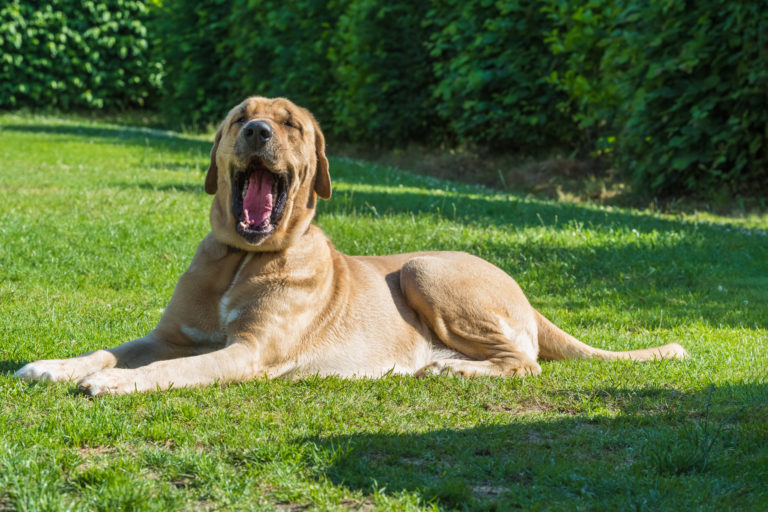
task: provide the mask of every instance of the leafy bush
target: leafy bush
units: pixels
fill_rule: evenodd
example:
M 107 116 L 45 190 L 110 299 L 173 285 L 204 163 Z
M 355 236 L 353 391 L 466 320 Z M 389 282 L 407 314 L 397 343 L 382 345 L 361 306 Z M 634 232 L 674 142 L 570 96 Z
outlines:
M 235 0 L 230 21 L 229 43 L 235 60 L 229 71 L 239 85 L 240 95 L 286 96 L 312 111 L 325 126 L 332 126 L 337 120 L 329 98 L 338 88 L 334 71 L 327 58 L 328 51 L 333 42 L 337 22 L 348 1 L 342 0 L 298 0 L 288 3 L 277 0 Z
M 658 194 L 711 193 L 724 186 L 734 190 L 762 185 L 768 180 L 765 103 L 768 93 L 767 12 L 754 4 L 708 0 L 690 8 L 681 0 L 657 0 L 641 4 L 627 0 L 588 0 L 579 4 L 562 0 L 490 1 L 435 0 L 420 3 L 371 0 L 304 0 L 287 4 L 271 0 L 207 0 L 190 5 L 180 0 L 163 2 L 158 33 L 167 69 L 166 109 L 178 121 L 204 122 L 220 118 L 229 106 L 248 94 L 285 95 L 312 109 L 333 137 L 391 145 L 415 141 L 430 145 L 470 143 L 497 149 L 528 152 L 555 147 L 610 153 L 616 166 L 628 170 L 642 189 Z
M 150 15 L 146 2 L 123 0 L 94 1 L 62 0 L 53 3 L 11 0 L 0 7 L 0 108 L 14 108 L 23 106 L 73 108 L 71 107 L 121 108 L 153 104 L 161 84 L 161 64 L 152 58 L 146 25 Z
M 628 171 L 642 189 L 659 194 L 701 193 L 714 194 L 724 187 L 731 192 L 768 187 L 768 138 L 766 102 L 768 95 L 768 12 L 756 3 L 709 0 L 691 5 L 681 0 L 658 0 L 644 4 L 623 0 L 593 0 L 585 3 L 552 2 L 547 10 L 557 25 L 549 39 L 553 52 L 566 57 L 565 66 L 552 80 L 566 92 L 576 121 L 593 135 L 591 139 L 596 148 L 613 150 L 615 164 Z
M 640 3 L 624 0 L 521 0 L 432 0 L 425 2 L 366 0 L 260 0 L 161 0 L 55 1 L 11 0 L 0 7 L 0 108 L 35 106 L 114 108 L 159 105 L 172 125 L 203 125 L 220 120 L 229 107 L 247 95 L 287 96 L 312 110 L 333 138 L 399 146 L 415 141 L 432 146 L 468 143 L 494 149 L 528 152 L 558 148 L 611 155 L 615 166 L 627 170 L 642 189 L 659 194 L 754 190 L 768 186 L 768 136 L 766 106 L 768 89 L 768 11 L 755 2 L 656 0 Z
M 581 147 L 587 151 L 608 149 L 613 138 L 615 127 L 627 120 L 620 118 L 624 112 L 620 107 L 626 99 L 627 91 L 622 81 L 629 63 L 637 56 L 629 54 L 623 39 L 624 20 L 620 18 L 621 9 L 614 0 L 590 0 L 578 3 L 559 1 L 547 1 L 542 10 L 551 19 L 551 31 L 545 39 L 554 55 L 559 56 L 558 66 L 554 67 L 547 78 L 548 83 L 565 93 L 565 98 L 561 98 L 560 109 L 569 113 L 573 121 L 577 123 L 581 138 Z
M 237 82 L 230 78 L 230 69 L 234 61 L 229 42 L 231 9 L 229 0 L 202 0 L 197 2 L 165 1 L 155 19 L 154 31 L 155 43 L 164 64 L 164 87 L 161 108 L 171 126 L 199 125 L 220 119 L 237 98 Z
M 658 193 L 714 192 L 725 186 L 733 191 L 758 190 L 758 186 L 768 187 L 768 10 L 758 2 L 730 2 L 713 0 L 695 3 L 695 8 L 683 1 L 653 3 L 641 12 L 627 6 L 625 13 L 637 22 L 626 38 L 635 53 L 645 52 L 645 57 L 635 65 L 629 78 L 636 91 L 627 105 L 631 115 L 620 131 L 619 159 L 642 185 Z
M 431 88 L 435 81 L 433 76 L 422 22 L 429 9 L 429 2 L 382 2 L 378 0 L 359 0 L 349 3 L 339 19 L 334 44 L 329 49 L 329 63 L 334 71 L 338 86 L 330 92 L 330 101 L 333 108 L 336 131 L 348 138 L 388 145 L 406 145 L 411 142 L 435 142 L 435 128 L 439 126 L 432 99 Z
M 471 142 L 491 147 L 525 151 L 572 143 L 578 136 L 575 123 L 561 108 L 568 96 L 547 79 L 561 64 L 563 59 L 551 53 L 545 40 L 552 30 L 552 23 L 542 9 L 543 2 L 537 0 L 492 2 L 449 0 L 435 3 L 425 24 L 434 30 L 430 40 L 431 54 L 437 79 L 432 90 L 438 102 L 437 109 L 455 139 L 460 142 Z
M 329 119 L 327 95 L 335 89 L 333 75 L 325 56 L 341 3 L 316 0 L 301 0 L 285 4 L 276 0 L 206 0 L 192 4 L 181 0 L 164 1 L 158 17 L 156 36 L 165 65 L 166 81 L 174 86 L 167 90 L 163 109 L 175 125 L 189 123 L 197 125 L 219 120 L 232 105 L 250 95 L 286 96 L 309 108 L 321 119 Z

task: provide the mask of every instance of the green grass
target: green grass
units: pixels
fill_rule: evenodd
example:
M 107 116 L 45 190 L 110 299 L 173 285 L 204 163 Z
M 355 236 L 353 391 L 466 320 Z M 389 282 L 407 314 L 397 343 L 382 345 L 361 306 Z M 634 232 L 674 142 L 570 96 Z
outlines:
M 592 510 L 765 510 L 768 506 L 768 217 L 723 218 L 705 214 L 673 217 L 644 212 L 540 201 L 427 178 L 351 160 L 331 159 L 335 197 L 321 204 L 318 222 L 340 250 L 355 254 L 378 254 L 425 249 L 462 249 L 486 258 L 513 274 L 538 309 L 566 330 L 596 346 L 622 350 L 678 341 L 693 354 L 688 361 L 645 364 L 588 361 L 544 362 L 542 376 L 517 380 L 389 377 L 374 381 L 311 378 L 293 382 L 280 380 L 92 399 L 76 394 L 74 384 L 28 384 L 11 377 L 22 364 L 39 358 L 66 357 L 132 339 L 152 329 L 200 239 L 207 233 L 209 200 L 202 187 L 210 144 L 207 137 L 186 137 L 84 121 L 4 114 L 0 122 L 0 510 L 173 510 L 308 509 L 413 510 L 454 509 Z

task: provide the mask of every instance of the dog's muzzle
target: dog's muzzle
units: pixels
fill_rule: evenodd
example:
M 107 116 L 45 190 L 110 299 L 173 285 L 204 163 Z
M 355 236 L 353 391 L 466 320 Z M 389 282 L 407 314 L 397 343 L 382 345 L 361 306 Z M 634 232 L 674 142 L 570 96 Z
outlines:
M 236 224 L 235 228 L 238 234 L 251 244 L 258 244 L 274 232 L 279 225 L 287 202 L 288 180 L 288 173 L 279 173 L 271 171 L 260 158 L 254 156 L 244 170 L 232 170 L 232 209 Z

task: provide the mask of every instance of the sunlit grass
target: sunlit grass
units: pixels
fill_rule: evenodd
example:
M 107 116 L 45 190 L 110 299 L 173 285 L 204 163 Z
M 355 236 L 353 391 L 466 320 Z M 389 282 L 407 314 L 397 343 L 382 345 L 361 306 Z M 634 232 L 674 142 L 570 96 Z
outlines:
M 24 384 L 11 376 L 23 363 L 43 357 L 65 357 L 135 338 L 153 327 L 207 227 L 210 200 L 201 186 L 211 144 L 204 138 L 63 119 L 0 115 L 0 395 L 0 509 L 46 509 L 159 510 L 284 508 L 437 509 L 717 509 L 763 510 L 768 506 L 765 484 L 768 479 L 768 251 L 768 218 L 678 217 L 589 205 L 561 204 L 489 191 L 344 159 L 331 159 L 335 197 L 320 205 L 318 222 L 339 249 L 352 254 L 380 254 L 427 249 L 461 249 L 480 255 L 513 274 L 538 309 L 572 334 L 600 347 L 622 350 L 678 341 L 693 354 L 688 361 L 645 364 L 580 361 L 543 363 L 543 376 L 523 380 L 389 377 L 374 382 L 311 378 L 296 382 L 263 380 L 227 386 L 92 399 L 75 394 L 73 385 Z

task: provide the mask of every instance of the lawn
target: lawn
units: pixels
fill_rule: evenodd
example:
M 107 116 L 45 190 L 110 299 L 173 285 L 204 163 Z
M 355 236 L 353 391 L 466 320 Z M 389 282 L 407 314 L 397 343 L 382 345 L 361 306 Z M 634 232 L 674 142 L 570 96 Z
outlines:
M 153 327 L 200 240 L 207 233 L 210 198 L 202 190 L 211 137 L 186 136 L 82 120 L 0 114 L 0 510 L 334 510 L 513 510 L 767 510 L 768 498 L 768 217 L 756 215 L 730 219 L 707 214 L 670 216 L 591 205 L 548 202 L 438 180 L 352 160 L 330 158 L 335 197 L 321 204 L 317 221 L 340 250 L 354 254 L 379 254 L 427 249 L 463 249 L 492 261 L 517 279 L 535 307 L 573 335 L 601 348 L 624 349 L 679 342 L 692 354 L 686 361 L 648 363 L 580 361 L 544 362 L 542 376 L 519 379 L 411 378 L 393 375 L 376 381 L 315 378 L 251 382 L 197 389 L 91 399 L 78 394 L 74 384 L 30 384 L 14 379 L 13 372 L 30 360 L 71 356 L 138 337 Z

